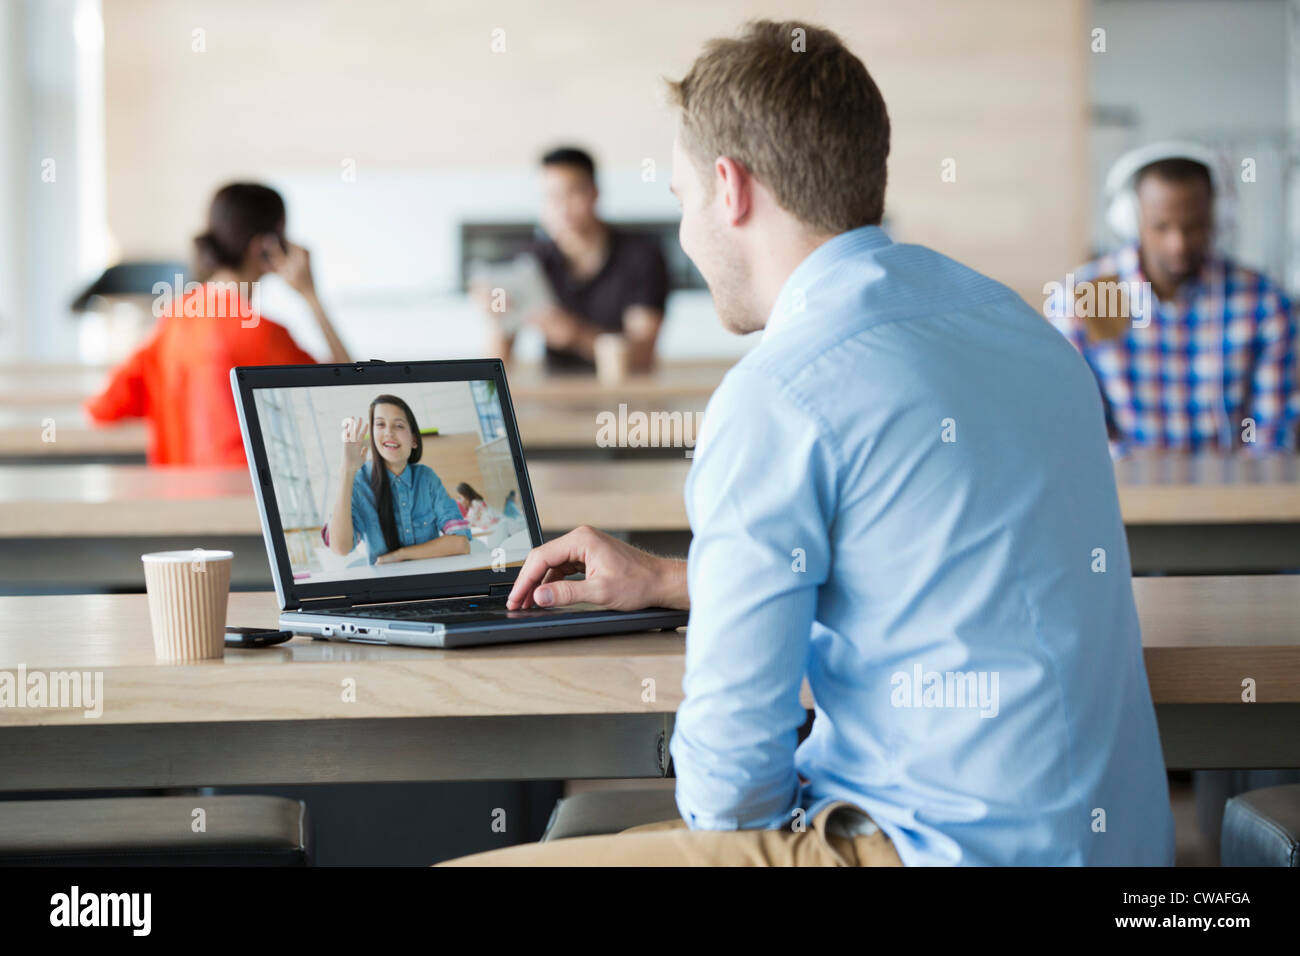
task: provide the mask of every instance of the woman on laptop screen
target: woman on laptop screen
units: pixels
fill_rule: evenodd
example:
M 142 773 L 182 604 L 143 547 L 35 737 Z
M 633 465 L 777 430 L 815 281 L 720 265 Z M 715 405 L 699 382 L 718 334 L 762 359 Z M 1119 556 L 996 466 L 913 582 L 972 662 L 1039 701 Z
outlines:
M 381 394 L 370 403 L 368 424 L 356 417 L 344 423 L 342 477 L 329 524 L 324 530 L 327 545 L 335 554 L 346 555 L 364 539 L 372 565 L 469 553 L 471 530 L 455 502 L 432 467 L 420 463 L 424 441 L 410 406 L 398 396 Z

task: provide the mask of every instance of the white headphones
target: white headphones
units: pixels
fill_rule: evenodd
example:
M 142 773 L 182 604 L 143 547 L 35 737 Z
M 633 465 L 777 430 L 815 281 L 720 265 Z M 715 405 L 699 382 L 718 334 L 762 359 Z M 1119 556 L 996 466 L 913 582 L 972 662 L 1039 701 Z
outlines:
M 1168 159 L 1182 158 L 1202 163 L 1209 170 L 1214 200 L 1214 223 L 1216 246 L 1232 231 L 1232 199 L 1215 153 L 1202 146 L 1186 141 L 1164 141 L 1137 148 L 1124 154 L 1112 166 L 1107 176 L 1105 186 L 1106 211 L 1104 221 L 1116 238 L 1126 242 L 1137 240 L 1139 232 L 1139 212 L 1135 179 L 1138 172 L 1149 164 Z

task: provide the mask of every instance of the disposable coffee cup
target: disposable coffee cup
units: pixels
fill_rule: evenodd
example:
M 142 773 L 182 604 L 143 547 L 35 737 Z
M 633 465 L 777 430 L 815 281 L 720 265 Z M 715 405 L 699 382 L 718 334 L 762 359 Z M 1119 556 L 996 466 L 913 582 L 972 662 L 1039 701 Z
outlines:
M 197 549 L 142 554 L 156 659 L 169 662 L 217 659 L 224 657 L 224 636 L 233 552 L 226 550 Z
M 630 358 L 628 343 L 622 335 L 613 333 L 605 333 L 596 336 L 593 343 L 597 376 L 598 380 L 604 385 L 617 385 L 625 381 L 628 375 Z

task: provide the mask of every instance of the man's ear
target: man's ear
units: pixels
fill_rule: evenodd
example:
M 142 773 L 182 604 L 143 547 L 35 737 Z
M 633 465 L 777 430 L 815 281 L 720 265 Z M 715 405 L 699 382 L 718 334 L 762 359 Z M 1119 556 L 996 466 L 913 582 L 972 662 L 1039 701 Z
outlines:
M 727 219 L 728 225 L 737 226 L 743 223 L 750 210 L 752 203 L 753 180 L 748 170 L 741 164 L 730 157 L 720 156 L 714 162 L 715 189 L 719 191 Z

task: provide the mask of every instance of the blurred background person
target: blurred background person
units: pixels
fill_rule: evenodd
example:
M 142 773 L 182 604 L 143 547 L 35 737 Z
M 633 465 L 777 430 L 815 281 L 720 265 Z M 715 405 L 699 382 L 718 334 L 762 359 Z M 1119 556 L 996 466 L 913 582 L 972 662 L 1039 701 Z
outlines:
M 348 362 L 348 355 L 315 293 L 308 251 L 285 239 L 286 206 L 277 191 L 259 184 L 235 183 L 221 188 L 211 202 L 207 230 L 195 239 L 195 281 L 171 297 L 149 339 L 112 373 L 105 389 L 86 402 L 85 409 L 94 421 L 104 423 L 135 417 L 150 422 L 148 461 L 151 465 L 242 466 L 247 463 L 228 377 L 231 367 L 314 363 L 314 357 L 299 347 L 285 328 L 259 315 L 254 308 L 258 281 L 271 271 L 279 275 L 307 302 L 328 344 L 331 362 Z
M 1295 322 L 1290 300 L 1278 284 L 1215 251 L 1216 207 L 1224 190 L 1213 154 L 1192 143 L 1164 142 L 1136 149 L 1118 159 L 1107 178 L 1107 225 L 1125 244 L 1073 271 L 1048 315 L 1086 358 L 1100 384 L 1110 433 L 1116 452 L 1146 447 L 1187 451 L 1241 448 L 1268 450 L 1293 447 L 1300 405 L 1295 376 Z
M 588 152 L 574 147 L 559 147 L 542 156 L 540 224 L 544 234 L 530 250 L 544 274 L 552 301 L 516 318 L 535 326 L 546 340 L 545 359 L 549 372 L 578 372 L 595 370 L 595 338 L 604 333 L 621 334 L 627 341 L 629 370 L 646 371 L 653 365 L 656 340 L 662 325 L 668 290 L 668 273 L 661 250 L 650 240 L 612 227 L 598 218 L 595 162 Z M 513 347 L 515 330 L 490 303 L 481 287 L 477 296 L 492 322 L 488 345 L 491 354 L 508 360 Z

